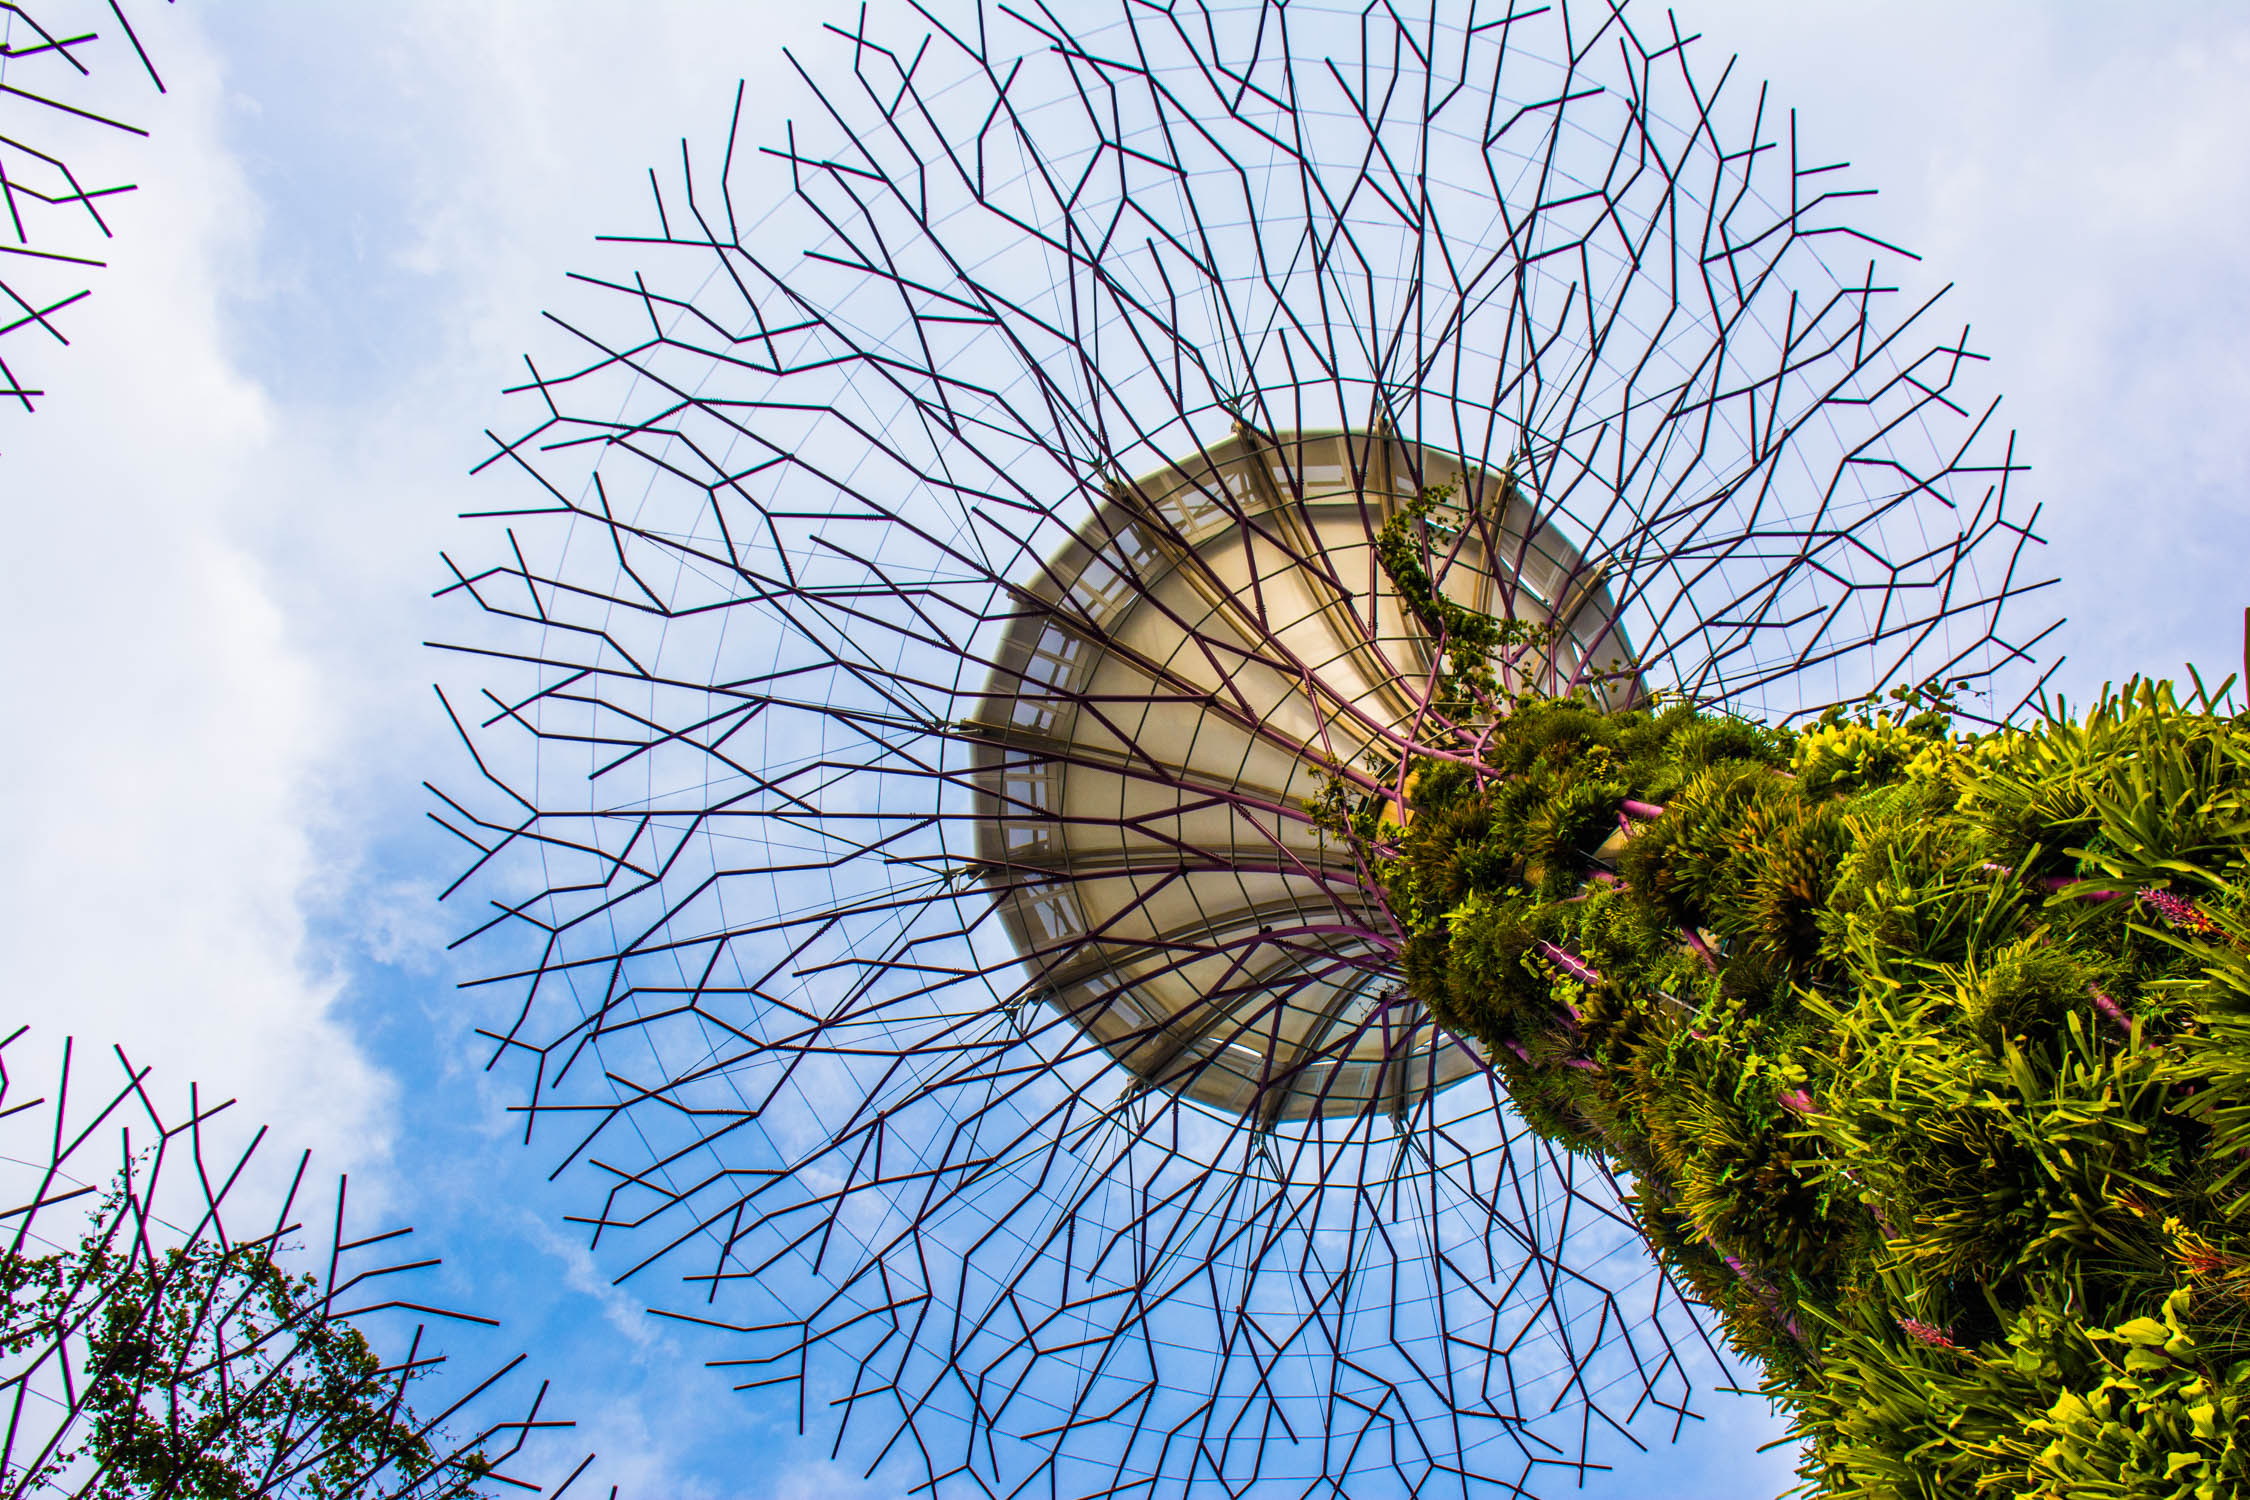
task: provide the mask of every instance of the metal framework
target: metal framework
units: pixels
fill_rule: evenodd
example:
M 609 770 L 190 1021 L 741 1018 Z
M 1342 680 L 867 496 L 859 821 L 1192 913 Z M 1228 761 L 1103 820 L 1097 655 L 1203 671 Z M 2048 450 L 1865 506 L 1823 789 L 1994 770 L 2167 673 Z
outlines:
M 18 336 L 0 349 L 0 399 L 28 413 L 44 393 L 21 376 L 23 343 L 69 344 L 57 316 L 92 294 L 82 283 L 87 272 L 103 267 L 102 245 L 114 236 L 101 201 L 134 190 L 131 183 L 93 185 L 83 157 L 100 154 L 101 137 L 148 135 L 114 113 L 130 88 L 116 76 L 127 69 L 162 93 L 165 86 L 119 0 L 27 4 L 17 0 L 0 0 L 0 208 L 0 337 Z
M 438 1496 L 462 1459 L 476 1453 L 493 1465 L 488 1481 L 525 1494 L 587 1494 L 590 1454 L 549 1489 L 522 1471 L 553 1467 L 552 1437 L 575 1424 L 547 1415 L 547 1382 L 526 1393 L 522 1354 L 481 1376 L 460 1377 L 437 1345 L 491 1319 L 429 1305 L 415 1298 L 412 1275 L 439 1262 L 400 1253 L 404 1228 L 364 1234 L 346 1228 L 347 1180 L 336 1179 L 332 1219 L 305 1200 L 320 1195 L 305 1156 L 277 1179 L 257 1156 L 265 1131 L 240 1142 L 191 1085 L 184 1109 L 161 1108 L 149 1071 L 118 1049 L 110 1082 L 95 1082 L 66 1040 L 49 1089 L 26 1083 L 26 1028 L 0 1039 L 0 1173 L 6 1174 L 6 1338 L 0 1341 L 0 1496 L 205 1493 L 161 1486 L 124 1456 L 105 1464 L 97 1428 L 122 1429 L 127 1406 L 166 1431 L 172 1453 L 231 1450 L 257 1455 L 245 1496 L 322 1495 L 389 1500 Z M 428 1450 L 420 1460 L 331 1414 L 290 1408 L 287 1390 L 346 1379 L 330 1357 L 338 1329 L 365 1325 L 381 1345 L 397 1330 L 405 1347 L 377 1370 L 358 1404 L 416 1437 Z M 271 1263 L 317 1282 L 275 1304 L 255 1271 Z M 43 1306 L 37 1261 L 63 1266 Z M 324 1241 L 306 1246 L 300 1216 L 323 1219 Z M 222 1262 L 228 1275 L 196 1274 L 194 1267 Z
M 1973 710 L 2004 718 L 2033 686 L 2032 525 L 1970 351 L 1885 290 L 1900 253 L 1848 226 L 1839 168 L 1799 160 L 1795 126 L 1722 67 L 1700 75 L 1670 18 L 1597 6 L 1334 9 L 1124 2 L 1105 9 L 932 5 L 912 27 L 865 21 L 804 74 L 808 114 L 762 156 L 731 130 L 719 163 L 686 150 L 617 268 L 581 277 L 592 311 L 552 317 L 571 350 L 520 387 L 538 416 L 488 462 L 518 475 L 495 554 L 443 590 L 481 608 L 454 647 L 484 696 L 445 695 L 482 776 L 433 814 L 471 845 L 498 1061 L 524 1065 L 527 1139 L 546 1121 L 595 1241 L 627 1275 L 680 1277 L 670 1312 L 730 1333 L 718 1363 L 861 1462 L 947 1494 L 1525 1494 L 1674 1435 L 1714 1354 L 1597 1167 L 1531 1138 L 1470 1043 L 1440 1033 L 1393 982 L 1399 931 L 1345 823 L 1371 812 L 1408 817 L 1414 757 L 1471 759 L 1510 691 L 1580 692 L 1615 705 L 1658 690 L 1780 719 L 1899 682 L 1962 681 Z M 1478 679 L 1452 637 L 1476 617 L 1516 621 Z M 753 221 L 747 199 L 761 170 L 785 190 Z

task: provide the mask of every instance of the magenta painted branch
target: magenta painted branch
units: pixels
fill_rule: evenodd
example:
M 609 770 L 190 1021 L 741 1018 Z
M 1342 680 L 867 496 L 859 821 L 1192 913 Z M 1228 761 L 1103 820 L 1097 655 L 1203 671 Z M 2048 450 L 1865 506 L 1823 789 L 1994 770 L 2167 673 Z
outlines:
M 2054 875 L 2039 877 L 2036 884 L 2052 894 L 2079 883 L 2083 877 Z M 2089 891 L 2079 893 L 2076 899 L 2091 902 L 2104 902 L 2117 899 L 2121 893 L 2114 891 Z M 2014 866 L 1985 862 L 1978 866 L 1978 872 L 2002 876 L 2012 876 L 2015 872 Z
M 1586 985 L 1598 985 L 1602 982 L 1600 973 L 1583 959 L 1552 943 L 1542 939 L 1535 944 L 1536 952 L 1555 964 L 1571 977 Z
M 2039 884 L 2049 892 L 2058 892 L 2069 886 L 2079 883 L 2079 877 L 2063 876 L 2040 877 Z M 2090 902 L 2106 902 L 2119 898 L 2120 892 L 2103 890 L 2080 892 L 2075 899 Z
M 1621 811 L 1629 817 L 1643 821 L 1652 820 L 1663 815 L 1666 810 L 1664 806 L 1627 798 L 1620 805 Z
M 1706 1234 L 1705 1239 L 1719 1250 L 1725 1265 L 1751 1290 L 1791 1337 L 1802 1347 L 1807 1342 L 1801 1328 L 1774 1288 L 1742 1260 L 1713 1241 Z
M 2115 1001 L 2097 988 L 2090 987 L 2089 992 L 2096 1007 L 2122 1032 L 2129 1037 L 2132 1033 L 2132 1023 Z

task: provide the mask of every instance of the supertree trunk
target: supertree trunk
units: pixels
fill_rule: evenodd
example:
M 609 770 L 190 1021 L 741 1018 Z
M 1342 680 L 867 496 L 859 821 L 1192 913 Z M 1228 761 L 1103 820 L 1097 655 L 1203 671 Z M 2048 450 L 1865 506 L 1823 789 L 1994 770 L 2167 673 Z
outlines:
M 1403 963 L 1409 989 L 1450 1026 L 1478 1039 L 1528 1122 L 1632 1176 L 1634 1210 L 1659 1253 L 1711 1305 L 1809 1441 L 1803 1474 L 1817 1494 L 2233 1495 L 2244 1482 L 2250 1256 L 2241 1183 L 2250 1140 L 2250 913 L 2244 912 L 2244 796 L 2250 729 L 2200 689 L 2185 705 L 2167 684 L 2133 683 L 2074 718 L 2059 710 L 2026 729 L 1952 737 L 1942 689 L 1902 693 L 1798 733 L 1659 702 L 1608 714 L 1574 699 L 1519 699 L 1470 763 L 1425 763 L 1404 813 L 1361 817 L 1394 912 L 1412 932 Z

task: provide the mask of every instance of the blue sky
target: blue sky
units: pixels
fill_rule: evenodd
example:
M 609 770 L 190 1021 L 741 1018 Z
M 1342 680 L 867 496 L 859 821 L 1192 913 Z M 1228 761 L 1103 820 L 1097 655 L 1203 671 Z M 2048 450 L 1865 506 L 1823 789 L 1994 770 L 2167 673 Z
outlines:
M 120 1037 L 171 1075 L 221 1086 L 441 1243 L 464 1287 L 502 1308 L 628 1492 L 752 1497 L 853 1492 L 820 1455 L 729 1395 L 692 1337 L 651 1322 L 563 1232 L 535 1160 L 512 1145 L 468 1031 L 483 1018 L 443 948 L 460 920 L 432 903 L 455 855 L 424 817 L 420 779 L 456 766 L 428 687 L 439 549 L 463 542 L 449 518 L 488 495 L 466 476 L 549 306 L 594 234 L 636 222 L 649 164 L 675 159 L 681 134 L 712 142 L 744 77 L 753 138 L 776 137 L 795 97 L 780 46 L 817 46 L 823 4 L 447 3 L 186 2 L 143 25 L 172 92 L 139 108 L 154 137 L 107 146 L 140 193 L 117 204 L 118 244 L 33 417 L 0 414 L 0 478 L 13 502 L 0 593 L 11 649 L 0 662 L 17 729 L 0 748 L 15 815 L 0 861 L 14 990 L 28 1019 L 102 1043 Z M 2239 666 L 2250 447 L 2250 271 L 2238 243 L 2250 215 L 2250 23 L 2233 6 L 1712 0 L 1679 13 L 1796 109 L 1807 146 L 1882 187 L 1863 222 L 1920 253 L 2007 392 L 2070 624 L 2061 682 L 2074 698 L 2129 672 Z M 1721 1403 L 1699 1437 L 1587 1493 L 1770 1494 L 1787 1475 L 1754 1406 Z

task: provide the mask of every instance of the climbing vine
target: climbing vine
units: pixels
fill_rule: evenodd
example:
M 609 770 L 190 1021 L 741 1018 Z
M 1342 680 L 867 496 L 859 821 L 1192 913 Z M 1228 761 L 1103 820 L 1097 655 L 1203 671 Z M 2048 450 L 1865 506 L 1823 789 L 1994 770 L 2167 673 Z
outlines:
M 1458 481 L 1424 487 L 1384 523 L 1375 540 L 1376 555 L 1406 612 L 1420 626 L 1444 657 L 1432 704 L 1445 719 L 1457 720 L 1491 705 L 1502 689 L 1501 666 L 1550 646 L 1558 633 L 1550 622 L 1497 618 L 1448 599 L 1433 579 L 1432 556 L 1477 519 L 1473 501 L 1457 504 Z M 1500 485 L 1499 512 L 1505 516 L 1517 493 L 1512 474 Z

